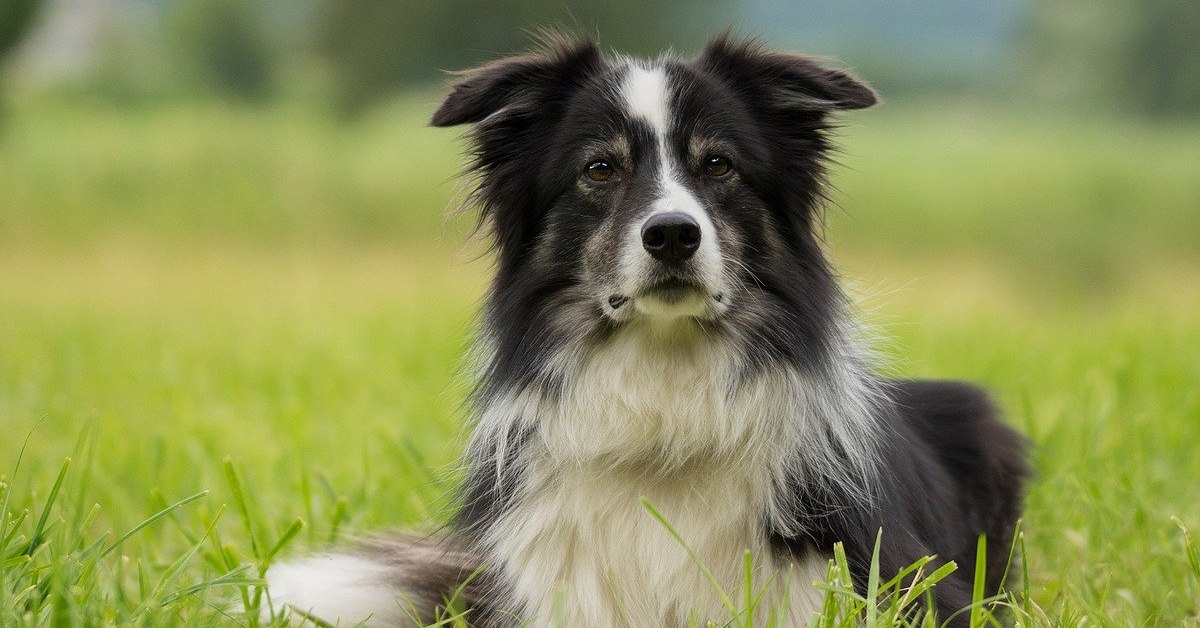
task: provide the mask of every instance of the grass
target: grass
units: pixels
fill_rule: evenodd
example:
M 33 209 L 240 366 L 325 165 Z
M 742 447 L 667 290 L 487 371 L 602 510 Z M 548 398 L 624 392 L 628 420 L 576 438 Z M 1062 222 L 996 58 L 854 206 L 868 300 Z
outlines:
M 456 479 L 464 387 L 454 376 L 489 267 L 460 242 L 462 222 L 441 227 L 441 211 L 455 192 L 453 134 L 420 127 L 433 96 L 416 96 L 353 126 L 337 126 L 298 106 L 251 110 L 201 104 L 128 112 L 67 100 L 17 106 L 0 145 L 0 517 L 0 625 L 250 623 L 230 610 L 233 599 L 254 606 L 259 572 L 282 555 L 326 546 L 358 531 L 434 525 L 448 516 L 444 494 Z M 1200 290 L 1200 166 L 1192 155 L 1200 127 L 1128 127 L 1105 121 L 1060 121 L 939 106 L 886 109 L 854 117 L 836 183 L 843 193 L 827 232 L 833 254 L 862 297 L 867 318 L 884 332 L 889 373 L 976 379 L 996 391 L 1012 422 L 1036 441 L 1035 472 L 1018 555 L 1027 578 L 1008 601 L 1019 624 L 1179 624 L 1200 618 L 1200 554 L 1193 536 L 1200 525 Z M 877 606 L 848 589 L 844 566 L 833 561 L 823 626 L 871 616 L 876 624 L 892 624 L 937 573 L 877 574 Z M 751 593 L 728 591 L 735 612 Z M 990 614 L 968 610 L 984 625 Z

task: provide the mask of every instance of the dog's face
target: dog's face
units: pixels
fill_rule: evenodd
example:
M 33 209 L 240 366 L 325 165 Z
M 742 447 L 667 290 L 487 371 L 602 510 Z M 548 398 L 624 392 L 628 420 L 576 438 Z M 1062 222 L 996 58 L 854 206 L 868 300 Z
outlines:
M 738 114 L 726 95 L 714 89 L 685 92 L 680 87 L 688 70 L 683 65 L 629 63 L 579 91 L 565 112 L 561 142 L 555 142 L 552 159 L 576 175 L 548 211 L 546 241 L 559 241 L 576 251 L 581 282 L 602 315 L 619 321 L 640 315 L 670 320 L 681 317 L 714 318 L 729 306 L 736 277 L 723 261 L 740 257 L 741 242 L 753 232 L 761 232 L 764 220 L 755 214 L 751 195 L 735 168 L 744 155 L 727 121 Z
M 794 309 L 790 301 L 810 299 L 819 310 L 831 298 L 828 271 L 813 233 L 814 211 L 822 191 L 828 115 L 836 110 L 866 107 L 876 100 L 869 88 L 843 72 L 822 67 L 804 56 L 765 52 L 754 45 L 720 38 L 691 61 L 665 57 L 653 62 L 603 57 L 593 42 L 556 42 L 542 52 L 504 59 L 466 74 L 434 116 L 435 126 L 474 123 L 474 168 L 479 178 L 478 199 L 496 238 L 500 269 L 492 309 L 512 308 L 512 315 L 531 317 L 553 310 L 559 326 L 619 326 L 634 320 L 669 326 L 687 321 L 718 327 L 724 321 L 764 321 L 773 309 Z

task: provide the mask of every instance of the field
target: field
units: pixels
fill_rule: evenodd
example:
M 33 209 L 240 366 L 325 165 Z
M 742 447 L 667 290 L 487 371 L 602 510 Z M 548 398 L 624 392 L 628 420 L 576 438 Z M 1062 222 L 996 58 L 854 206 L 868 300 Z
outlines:
M 468 243 L 470 218 L 442 219 L 455 194 L 456 134 L 422 127 L 436 94 L 416 94 L 353 124 L 337 124 L 300 105 L 248 108 L 192 103 L 128 111 L 76 100 L 20 103 L 0 130 L 0 492 L 0 624 L 230 623 L 229 601 L 248 591 L 273 557 L 327 546 L 357 532 L 396 527 L 428 528 L 448 515 L 444 493 L 455 481 L 465 383 L 455 375 L 490 266 L 479 245 Z M 1016 596 L 1033 624 L 1194 625 L 1200 617 L 1200 554 L 1185 530 L 1200 533 L 1200 165 L 1200 128 L 1057 118 L 917 103 L 856 115 L 841 132 L 846 147 L 835 175 L 839 202 L 830 212 L 826 239 L 867 320 L 879 329 L 888 373 L 980 380 L 996 392 L 1011 421 L 1038 445 L 1023 537 L 1028 581 Z

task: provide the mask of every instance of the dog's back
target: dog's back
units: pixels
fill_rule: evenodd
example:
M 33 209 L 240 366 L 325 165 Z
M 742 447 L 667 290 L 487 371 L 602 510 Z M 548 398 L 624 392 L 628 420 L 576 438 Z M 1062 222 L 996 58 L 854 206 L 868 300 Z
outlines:
M 987 590 L 994 593 L 1001 585 L 1000 579 L 1009 567 L 1008 560 L 1012 547 L 1014 526 L 1021 512 L 1024 483 L 1029 474 L 1025 461 L 1026 446 L 1023 438 L 1000 421 L 996 407 L 985 390 L 971 384 L 953 381 L 905 380 L 893 382 L 891 387 L 898 420 L 906 424 L 936 458 L 953 485 L 952 493 L 958 497 L 959 507 L 955 520 L 961 522 L 963 533 L 953 547 L 939 551 L 943 557 L 955 560 L 962 574 L 974 574 L 976 552 L 976 536 L 985 533 L 987 540 Z

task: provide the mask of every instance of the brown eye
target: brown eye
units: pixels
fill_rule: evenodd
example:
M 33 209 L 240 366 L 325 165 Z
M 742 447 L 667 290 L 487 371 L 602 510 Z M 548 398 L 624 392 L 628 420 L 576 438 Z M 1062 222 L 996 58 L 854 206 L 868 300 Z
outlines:
M 585 176 L 592 181 L 601 183 L 611 181 L 615 176 L 615 170 L 612 165 L 605 161 L 601 160 L 597 160 L 588 164 L 585 169 Z
M 705 158 L 702 167 L 703 172 L 705 176 L 717 178 L 722 177 L 728 174 L 732 171 L 732 165 L 728 158 L 721 156 L 710 156 Z

